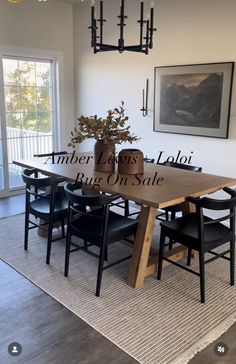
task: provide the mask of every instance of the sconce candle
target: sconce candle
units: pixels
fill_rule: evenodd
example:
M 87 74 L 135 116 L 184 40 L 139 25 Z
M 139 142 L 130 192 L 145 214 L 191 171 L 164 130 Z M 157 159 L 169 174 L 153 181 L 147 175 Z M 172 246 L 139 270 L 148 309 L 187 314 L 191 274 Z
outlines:
M 146 94 L 144 89 L 142 89 L 142 108 L 140 109 L 142 112 L 144 117 L 147 116 L 148 104 L 148 78 L 146 81 Z

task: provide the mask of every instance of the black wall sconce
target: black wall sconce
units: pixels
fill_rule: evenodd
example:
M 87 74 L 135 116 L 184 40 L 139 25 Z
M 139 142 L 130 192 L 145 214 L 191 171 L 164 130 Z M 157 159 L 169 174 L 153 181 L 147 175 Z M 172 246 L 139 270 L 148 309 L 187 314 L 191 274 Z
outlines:
M 143 116 L 145 117 L 147 116 L 148 108 L 148 90 L 149 82 L 147 78 L 146 83 L 146 91 L 144 88 L 142 91 L 142 108 L 139 110 L 142 111 Z

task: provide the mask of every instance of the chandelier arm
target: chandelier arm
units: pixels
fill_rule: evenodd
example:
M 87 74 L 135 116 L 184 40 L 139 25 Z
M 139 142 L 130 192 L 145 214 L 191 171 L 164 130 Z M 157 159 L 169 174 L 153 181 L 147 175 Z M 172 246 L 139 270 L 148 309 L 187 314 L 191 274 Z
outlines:
M 119 46 L 106 44 L 96 43 L 96 47 L 99 47 L 99 49 L 97 49 L 97 53 L 98 52 L 112 51 L 119 50 Z M 138 44 L 139 45 L 124 46 L 124 52 L 125 50 L 129 51 L 142 53 L 146 53 L 146 46 L 144 45 L 142 46 L 142 50 L 140 50 L 140 45 Z
M 142 45 L 142 48 L 140 48 L 140 45 L 127 45 L 129 46 L 124 46 L 124 50 L 130 51 L 137 52 L 145 53 L 146 51 L 146 45 Z
M 110 50 L 117 50 L 120 48 L 116 45 L 105 44 L 103 43 L 98 42 L 97 41 L 96 46 L 102 49 L 106 48 L 110 48 Z
M 128 49 L 125 48 L 124 50 L 125 50 L 136 53 L 142 53 L 147 54 L 146 51 L 147 50 L 140 50 L 140 47 L 139 47 L 135 49 L 126 48 Z
M 109 48 L 111 47 L 108 48 L 101 46 L 99 50 L 96 52 L 102 52 L 115 51 L 119 50 L 118 46 L 115 47 L 117 48 Z

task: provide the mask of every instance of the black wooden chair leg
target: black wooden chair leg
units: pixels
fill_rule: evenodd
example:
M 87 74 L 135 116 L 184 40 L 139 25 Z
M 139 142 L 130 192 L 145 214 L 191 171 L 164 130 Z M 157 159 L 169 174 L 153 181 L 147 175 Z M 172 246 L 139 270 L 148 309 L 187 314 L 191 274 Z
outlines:
M 165 242 L 165 236 L 163 230 L 161 230 L 160 242 L 159 257 L 158 267 L 157 274 L 157 279 L 160 280 L 161 278 L 162 268 L 164 252 Z
M 102 279 L 103 267 L 104 263 L 104 259 L 106 248 L 105 243 L 102 243 L 102 245 L 100 249 L 99 261 L 98 268 L 97 279 L 96 292 L 96 296 L 98 297 L 100 296 L 100 292 Z
M 230 241 L 230 250 L 231 248 L 230 257 L 230 283 L 232 287 L 234 285 L 235 277 L 234 279 L 235 275 L 235 243 L 234 241 Z
M 46 264 L 50 264 L 51 249 L 51 240 L 48 239 L 47 246 L 46 260 Z
M 64 239 L 65 235 L 65 225 L 64 220 L 65 219 L 61 220 L 61 228 L 62 236 Z
M 171 250 L 173 246 L 174 240 L 173 239 L 169 239 L 169 250 Z M 172 211 L 171 214 L 171 220 L 175 219 L 176 216 L 175 211 Z
M 65 262 L 64 276 L 68 276 L 69 269 L 69 265 L 70 251 L 71 235 L 70 233 L 67 233 L 66 245 Z
M 174 241 L 170 239 L 169 240 L 169 250 L 172 250 L 173 245 Z
M 46 260 L 46 264 L 50 264 L 51 249 L 52 239 L 53 222 L 51 220 L 48 226 L 48 234 L 47 247 Z
M 28 243 L 29 227 L 29 209 L 30 197 L 26 192 L 25 199 L 25 222 L 24 239 L 24 250 L 27 250 L 28 248 Z
M 169 214 L 167 210 L 165 212 L 165 217 L 166 221 L 169 221 Z
M 38 228 L 41 236 L 46 236 L 42 233 L 47 230 L 47 242 L 46 263 L 50 264 L 51 246 L 53 223 L 61 223 L 61 229 L 62 237 L 65 237 L 64 217 L 66 219 L 68 204 L 63 188 L 57 186 L 62 179 L 57 179 L 43 175 L 43 178 L 38 178 L 38 170 L 34 169 L 25 169 L 22 174 L 23 181 L 26 183 L 25 206 L 25 218 L 24 241 L 24 249 L 27 251 L 28 247 L 29 229 Z M 57 199 L 58 204 L 55 210 L 55 199 Z M 37 220 L 32 221 L 30 217 L 31 215 Z
M 24 240 L 24 250 L 27 250 L 28 248 L 28 243 L 29 227 L 29 214 L 27 211 L 25 214 L 25 225 Z
M 129 216 L 129 200 L 125 200 L 125 206 L 124 211 L 125 209 L 124 213 L 124 216 L 127 217 Z
M 188 248 L 187 262 L 187 266 L 190 266 L 191 264 L 192 250 L 191 248 Z
M 205 268 L 204 257 L 204 253 L 200 251 L 199 254 L 199 262 L 200 280 L 200 293 L 201 303 L 205 303 Z

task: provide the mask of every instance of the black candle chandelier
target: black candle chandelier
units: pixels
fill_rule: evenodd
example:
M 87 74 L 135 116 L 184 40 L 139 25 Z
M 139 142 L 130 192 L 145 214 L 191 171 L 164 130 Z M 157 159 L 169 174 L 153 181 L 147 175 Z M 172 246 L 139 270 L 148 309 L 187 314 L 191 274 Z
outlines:
M 144 20 L 144 1 L 140 1 L 140 19 L 138 20 L 140 31 L 139 39 L 140 38 L 139 44 L 135 45 L 125 45 L 124 34 L 125 20 L 127 17 L 124 12 L 125 1 L 121 0 L 120 7 L 119 24 L 117 24 L 120 29 L 120 36 L 118 40 L 118 45 L 112 45 L 103 43 L 103 26 L 106 21 L 103 16 L 103 1 L 100 1 L 100 18 L 96 20 L 95 11 L 95 0 L 91 0 L 91 26 L 88 28 L 91 29 L 91 46 L 95 53 L 100 52 L 113 51 L 118 50 L 121 54 L 125 51 L 139 52 L 141 53 L 148 54 L 149 49 L 153 49 L 153 32 L 157 30 L 154 26 L 154 2 L 155 1 L 151 0 L 150 15 Z M 97 22 L 99 23 L 99 27 L 97 26 Z M 99 28 L 99 36 L 97 32 Z

